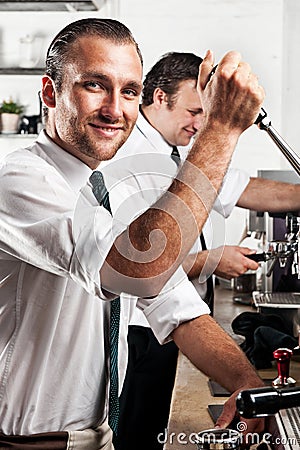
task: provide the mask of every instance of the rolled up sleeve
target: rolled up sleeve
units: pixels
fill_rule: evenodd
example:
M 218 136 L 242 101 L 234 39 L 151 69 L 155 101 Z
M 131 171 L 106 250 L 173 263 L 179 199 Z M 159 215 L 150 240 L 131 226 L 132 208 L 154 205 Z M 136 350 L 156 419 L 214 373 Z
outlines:
M 142 310 L 148 321 L 156 337 L 161 344 L 165 343 L 171 340 L 170 334 L 182 323 L 188 321 L 205 314 L 209 314 L 210 310 L 208 306 L 201 298 L 193 285 L 188 279 L 181 266 L 175 273 L 158 296 L 152 299 L 139 298 L 137 304 Z

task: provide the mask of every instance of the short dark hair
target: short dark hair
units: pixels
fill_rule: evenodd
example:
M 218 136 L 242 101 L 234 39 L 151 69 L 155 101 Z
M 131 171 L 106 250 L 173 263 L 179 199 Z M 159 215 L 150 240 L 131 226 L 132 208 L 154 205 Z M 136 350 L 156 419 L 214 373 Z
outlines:
M 196 81 L 198 77 L 199 67 L 203 60 L 202 58 L 192 53 L 174 52 L 169 52 L 161 57 L 159 61 L 153 66 L 145 77 L 142 98 L 142 102 L 143 106 L 150 106 L 153 102 L 153 94 L 156 88 L 160 88 L 167 94 L 169 107 L 172 108 L 181 82 L 192 79 Z
M 61 30 L 53 39 L 48 49 L 46 57 L 46 73 L 55 83 L 57 89 L 60 90 L 63 78 L 63 67 L 67 60 L 70 44 L 74 42 L 78 37 L 89 35 L 87 36 L 95 35 L 119 44 L 133 44 L 136 48 L 137 52 L 142 64 L 143 61 L 141 53 L 137 43 L 134 38 L 131 32 L 125 25 L 118 21 L 113 19 L 93 18 L 86 18 L 71 23 Z

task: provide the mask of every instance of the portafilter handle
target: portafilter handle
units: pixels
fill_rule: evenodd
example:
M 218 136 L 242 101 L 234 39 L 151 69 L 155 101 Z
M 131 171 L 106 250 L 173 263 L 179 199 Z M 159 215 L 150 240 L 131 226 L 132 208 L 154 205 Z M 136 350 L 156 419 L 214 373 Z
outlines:
M 245 418 L 262 417 L 276 414 L 281 409 L 291 408 L 300 406 L 300 391 L 299 387 L 283 388 L 276 388 L 268 386 L 268 387 L 257 388 L 241 391 L 238 395 L 236 401 L 237 410 L 240 415 Z
M 300 176 L 300 159 L 299 157 L 284 140 L 279 134 L 273 127 L 270 121 L 267 120 L 267 112 L 261 107 L 261 111 L 257 118 L 255 122 L 261 130 L 266 131 L 292 166 L 298 175 Z

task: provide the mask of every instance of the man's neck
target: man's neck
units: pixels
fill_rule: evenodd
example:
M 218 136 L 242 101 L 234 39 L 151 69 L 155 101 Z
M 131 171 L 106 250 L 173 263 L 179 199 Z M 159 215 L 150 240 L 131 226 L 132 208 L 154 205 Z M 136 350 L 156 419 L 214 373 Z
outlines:
M 168 145 L 172 146 L 165 138 L 159 127 L 159 120 L 158 116 L 157 111 L 155 111 L 152 105 L 146 106 L 141 105 L 140 108 L 140 112 L 143 116 L 146 121 L 157 131 L 168 144 Z

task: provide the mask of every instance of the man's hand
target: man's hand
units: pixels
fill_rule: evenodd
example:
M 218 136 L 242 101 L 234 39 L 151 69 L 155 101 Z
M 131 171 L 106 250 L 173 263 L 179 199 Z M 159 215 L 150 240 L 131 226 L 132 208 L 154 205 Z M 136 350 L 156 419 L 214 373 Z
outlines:
M 245 355 L 234 341 L 216 322 L 213 318 L 207 315 L 203 315 L 193 320 L 182 323 L 173 331 L 172 336 L 176 344 L 179 348 L 199 370 L 231 392 L 233 393 L 225 403 L 223 412 L 217 422 L 217 426 L 225 428 L 232 422 L 236 414 L 236 404 L 235 400 L 238 393 L 242 390 L 251 388 L 264 386 L 264 382 L 259 376 Z M 241 418 L 241 422 L 245 422 L 248 428 L 248 432 L 261 432 L 264 428 L 264 421 L 256 419 L 245 420 Z
M 231 246 L 224 246 L 222 255 L 214 273 L 218 276 L 227 279 L 240 276 L 249 270 L 257 270 L 259 266 L 258 263 L 246 257 L 256 252 L 247 247 Z M 216 249 L 211 252 L 220 250 Z
M 256 252 L 247 247 L 231 246 L 225 246 L 209 250 L 201 251 L 196 254 L 191 254 L 186 257 L 183 263 L 183 268 L 191 279 L 198 277 L 206 264 L 205 275 L 213 273 L 218 276 L 223 278 L 228 279 L 242 275 L 248 270 L 257 270 L 259 266 L 257 262 L 253 261 L 245 256 L 255 253 Z
M 264 90 L 259 84 L 257 76 L 253 74 L 250 65 L 242 60 L 240 53 L 233 51 L 226 53 L 219 63 L 214 75 L 210 76 L 214 64 L 214 60 L 212 52 L 208 51 L 199 69 L 198 90 L 204 112 L 206 115 L 207 123 L 218 123 L 224 127 L 224 124 L 231 132 L 235 129 L 238 135 L 254 123 L 260 111 L 260 108 L 265 95 Z
M 260 433 L 264 431 L 265 425 L 265 420 L 261 418 L 247 419 L 240 417 L 236 417 L 236 398 L 238 394 L 242 389 L 240 389 L 233 393 L 225 403 L 222 413 L 214 426 L 222 428 L 227 428 L 231 423 L 234 419 L 237 420 L 237 424 L 235 428 L 245 436 L 252 433 Z M 252 442 L 250 437 L 249 442 Z M 244 440 L 247 442 L 247 439 Z

